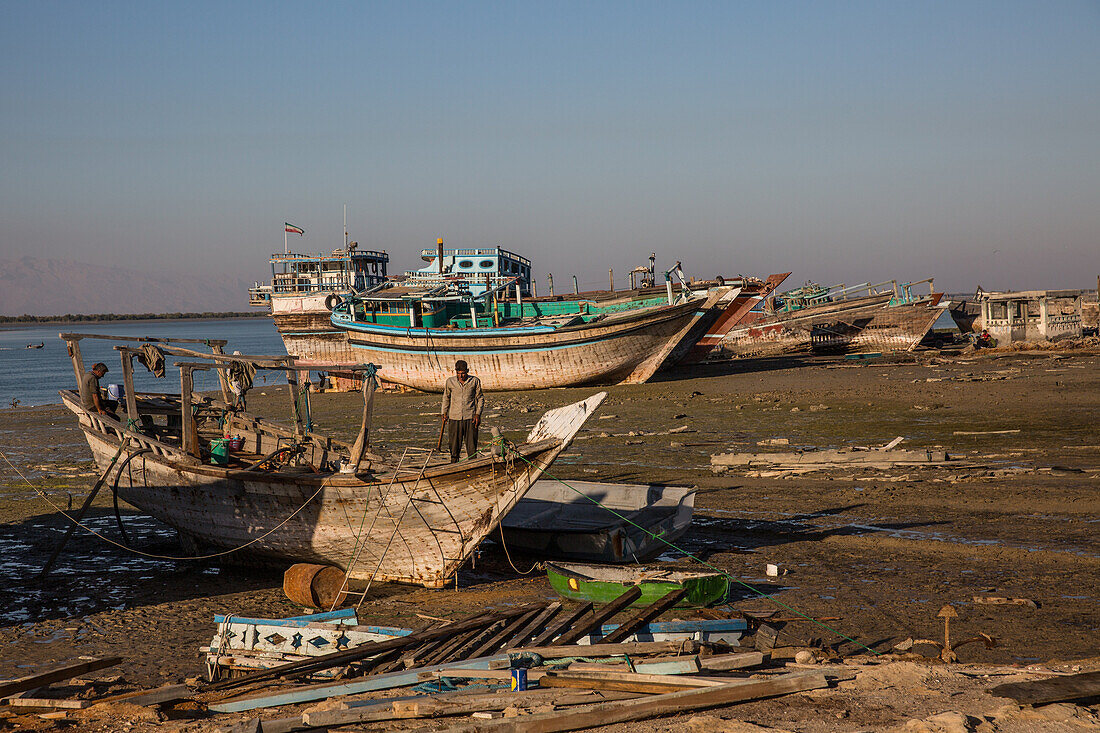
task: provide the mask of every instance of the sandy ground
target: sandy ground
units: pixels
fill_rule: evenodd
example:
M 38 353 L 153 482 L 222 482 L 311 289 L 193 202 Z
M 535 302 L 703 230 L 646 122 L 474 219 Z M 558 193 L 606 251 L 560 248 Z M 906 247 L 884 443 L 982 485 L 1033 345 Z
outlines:
M 951 630 L 956 639 L 983 633 L 998 638 L 993 650 L 976 643 L 959 649 L 960 660 L 984 668 L 970 675 L 923 659 L 937 650 L 917 645 L 906 661 L 867 667 L 887 681 L 865 673 L 838 688 L 657 722 L 620 730 L 723 730 L 721 719 L 750 720 L 761 725 L 807 731 L 881 730 L 949 710 L 976 716 L 960 730 L 1079 730 L 1096 708 L 1069 706 L 1042 718 L 1009 709 L 982 689 L 1007 678 L 989 669 L 1032 666 L 1097 669 L 1100 655 L 1100 431 L 1100 356 L 1094 353 L 994 352 L 945 358 L 930 352 L 898 360 L 791 359 L 702 366 L 657 383 L 611 388 L 609 400 L 551 472 L 557 478 L 698 485 L 696 523 L 679 545 L 742 580 L 731 606 L 749 610 L 775 606 L 762 592 L 807 615 L 837 617 L 826 630 L 801 621 L 786 628 L 842 655 L 884 653 L 906 638 L 942 638 L 941 606 L 952 603 L 959 615 Z M 79 505 L 96 476 L 85 442 L 65 409 L 56 406 L 0 411 L 0 562 L 0 677 L 26 674 L 33 666 L 86 654 L 119 654 L 126 659 L 96 691 L 100 693 L 179 681 L 203 671 L 197 648 L 212 637 L 215 612 L 270 617 L 302 612 L 281 594 L 278 569 L 202 565 L 131 554 L 86 533 L 75 534 L 48 580 L 35 579 L 40 567 L 65 530 L 64 520 L 23 478 L 58 506 Z M 487 544 L 475 566 L 460 573 L 458 589 L 435 591 L 392 585 L 377 587 L 360 613 L 361 621 L 413 626 L 429 616 L 462 616 L 475 606 L 554 597 L 544 575 L 515 573 L 497 545 Z M 938 447 L 982 467 L 828 472 L 783 477 L 711 472 L 712 453 L 882 444 L 904 435 L 904 447 Z M 438 397 L 415 394 L 383 394 L 375 407 L 375 449 L 431 445 L 437 436 Z M 595 389 L 489 394 L 485 422 L 518 439 L 544 409 L 574 401 Z M 173 532 L 122 504 L 119 513 L 131 544 L 150 555 L 177 556 Z M 362 409 L 357 396 L 325 394 L 314 397 L 315 420 L 323 428 L 349 439 Z M 108 492 L 102 492 L 88 520 L 108 541 L 122 541 Z M 259 384 L 249 408 L 280 417 L 288 411 L 278 389 Z M 975 594 L 1031 599 L 1037 607 L 976 605 Z M 84 723 L 83 727 L 127 730 L 118 720 Z M 764 577 L 766 562 L 789 571 L 778 580 Z M 771 438 L 788 438 L 791 447 L 758 447 Z M 955 435 L 980 431 L 1019 431 L 986 435 Z M 512 558 L 525 571 L 531 560 Z

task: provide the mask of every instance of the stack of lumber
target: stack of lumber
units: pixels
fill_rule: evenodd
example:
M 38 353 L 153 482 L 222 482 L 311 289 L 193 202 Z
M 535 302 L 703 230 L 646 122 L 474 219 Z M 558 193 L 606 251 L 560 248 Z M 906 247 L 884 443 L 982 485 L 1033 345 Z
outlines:
M 310 703 L 314 706 L 290 715 L 266 715 L 236 723 L 246 730 L 292 731 L 402 719 L 453 717 L 458 730 L 574 730 L 615 722 L 636 720 L 826 687 L 826 676 L 815 670 L 776 670 L 780 673 L 767 679 L 749 679 L 750 669 L 771 663 L 769 653 L 737 650 L 724 643 L 689 639 L 645 641 L 659 616 L 673 608 L 684 591 L 673 592 L 654 605 L 637 609 L 630 608 L 642 591 L 634 586 L 606 605 L 566 605 L 559 601 L 481 612 L 459 620 L 364 643 L 211 682 L 194 697 L 212 713 L 256 715 L 253 711 Z M 416 685 L 421 694 L 392 700 L 371 699 L 373 693 Z M 286 685 L 286 680 L 312 678 L 336 669 L 338 680 Z M 509 690 L 516 669 L 525 669 L 529 690 Z M 619 624 L 606 623 L 621 613 Z M 697 622 L 706 627 L 714 618 Z

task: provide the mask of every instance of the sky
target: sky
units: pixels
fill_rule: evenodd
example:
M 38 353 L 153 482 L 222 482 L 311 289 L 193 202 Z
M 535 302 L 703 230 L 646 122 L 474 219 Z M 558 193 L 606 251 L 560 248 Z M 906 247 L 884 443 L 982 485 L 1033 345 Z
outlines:
M 283 248 L 284 220 L 307 232 L 291 244 L 300 251 L 328 251 L 342 244 L 345 203 L 351 240 L 391 254 L 391 272 L 422 266 L 417 253 L 443 236 L 448 247 L 502 246 L 532 258 L 541 289 L 548 273 L 599 287 L 613 268 L 619 279 L 655 251 L 661 268 L 679 259 L 692 277 L 794 271 L 787 284 L 935 279 L 942 290 L 1095 287 L 1100 270 L 1100 2 L 389 2 L 0 2 L 0 255 L 60 258 L 154 271 L 209 269 L 253 281 L 269 276 L 268 255 Z

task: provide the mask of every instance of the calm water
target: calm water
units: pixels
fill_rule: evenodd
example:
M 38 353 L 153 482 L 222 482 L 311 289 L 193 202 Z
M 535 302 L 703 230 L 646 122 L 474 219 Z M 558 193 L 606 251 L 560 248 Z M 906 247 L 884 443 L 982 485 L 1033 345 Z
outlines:
M 89 333 L 129 336 L 223 339 L 228 341 L 225 351 L 259 355 L 285 355 L 286 351 L 270 317 L 233 319 L 92 323 L 75 325 L 38 325 L 0 330 L 0 409 L 9 408 L 15 398 L 21 407 L 61 402 L 56 390 L 75 388 L 75 379 L 64 342 L 58 338 L 58 332 Z M 101 386 L 122 382 L 120 355 L 112 347 L 114 342 L 94 339 L 83 339 L 80 345 L 86 369 L 101 360 L 110 370 L 101 381 Z M 164 379 L 157 379 L 135 360 L 133 374 L 138 391 L 179 392 L 179 370 L 168 368 Z M 217 389 L 217 378 L 211 372 L 194 372 L 196 391 Z M 26 349 L 27 344 L 44 343 L 43 349 Z M 209 351 L 204 345 L 195 344 L 195 351 Z

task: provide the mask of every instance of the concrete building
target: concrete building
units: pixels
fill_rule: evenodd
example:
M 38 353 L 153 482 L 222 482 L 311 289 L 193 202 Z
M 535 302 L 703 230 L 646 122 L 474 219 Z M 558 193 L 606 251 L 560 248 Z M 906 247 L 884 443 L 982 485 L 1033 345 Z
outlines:
M 1077 290 L 1049 290 L 1045 291 L 1024 291 L 997 293 L 986 293 L 981 296 L 981 324 L 1000 345 L 1016 342 L 1048 340 L 1063 338 L 1078 338 L 1082 336 L 1082 292 Z

